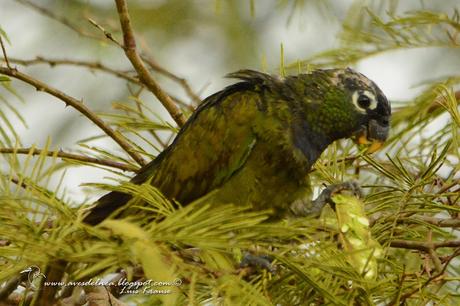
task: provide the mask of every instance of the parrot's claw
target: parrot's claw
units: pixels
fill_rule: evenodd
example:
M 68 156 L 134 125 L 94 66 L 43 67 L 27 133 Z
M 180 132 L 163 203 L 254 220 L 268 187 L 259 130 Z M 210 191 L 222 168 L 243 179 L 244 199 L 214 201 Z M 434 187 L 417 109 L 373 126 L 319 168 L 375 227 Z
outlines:
M 276 273 L 276 268 L 272 263 L 273 259 L 271 256 L 267 255 L 258 255 L 260 256 L 249 254 L 251 253 L 245 253 L 242 260 L 241 261 L 240 266 L 241 268 L 248 267 L 260 268 L 265 269 L 271 273 L 274 274 Z
M 330 185 L 324 189 L 318 197 L 312 202 L 312 206 L 307 210 L 307 215 L 315 215 L 320 214 L 323 207 L 328 203 L 333 208 L 335 207 L 335 203 L 331 199 L 334 194 L 339 193 L 345 190 L 350 191 L 357 197 L 362 197 L 362 191 L 358 183 L 354 181 L 349 181 L 337 184 Z

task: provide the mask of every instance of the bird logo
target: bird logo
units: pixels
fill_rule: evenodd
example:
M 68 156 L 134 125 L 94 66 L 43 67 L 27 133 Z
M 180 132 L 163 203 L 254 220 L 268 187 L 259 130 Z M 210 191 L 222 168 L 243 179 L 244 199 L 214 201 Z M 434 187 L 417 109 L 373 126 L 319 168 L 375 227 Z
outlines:
M 33 288 L 33 289 L 37 289 L 37 288 L 36 284 L 40 282 L 42 278 L 46 278 L 46 277 L 41 271 L 39 267 L 35 265 L 33 265 L 22 271 L 19 273 L 23 274 L 27 273 L 27 278 L 29 286 Z

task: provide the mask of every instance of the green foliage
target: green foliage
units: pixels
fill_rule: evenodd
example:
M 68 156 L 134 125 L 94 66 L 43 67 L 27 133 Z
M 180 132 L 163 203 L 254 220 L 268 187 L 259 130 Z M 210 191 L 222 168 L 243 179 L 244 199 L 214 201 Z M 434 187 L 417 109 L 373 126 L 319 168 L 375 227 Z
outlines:
M 460 47 L 457 35 L 460 25 L 460 12 L 456 9 L 449 13 L 423 10 L 408 12 L 401 15 L 391 12 L 382 16 L 362 5 L 361 1 L 356 1 L 350 10 L 343 24 L 342 31 L 339 36 L 342 46 L 338 48 L 322 52 L 304 61 L 303 66 L 312 65 L 316 67 L 345 66 L 354 64 L 360 60 L 386 52 L 405 49 L 433 47 L 442 48 L 456 48 Z
M 106 221 L 97 227 L 86 226 L 80 221 L 88 206 L 76 206 L 62 185 L 65 169 L 76 166 L 99 167 L 113 172 L 122 180 L 130 176 L 115 167 L 109 168 L 89 161 L 61 160 L 48 142 L 39 155 L 1 154 L 0 199 L 0 283 L 10 280 L 27 267 L 35 265 L 43 269 L 58 258 L 69 261 L 67 280 L 78 281 L 103 277 L 123 269 L 130 279 L 141 266 L 147 279 L 168 282 L 180 279 L 182 283 L 153 289 L 170 289 L 172 294 L 131 294 L 122 299 L 141 305 L 394 305 L 459 305 L 460 204 L 459 200 L 460 152 L 459 74 L 436 80 L 427 79 L 422 92 L 414 99 L 395 105 L 392 121 L 392 135 L 382 152 L 372 156 L 365 155 L 347 140 L 332 144 L 317 162 L 311 174 L 312 184 L 320 189 L 322 185 L 356 179 L 363 186 L 366 196 L 362 204 L 354 198 L 338 200 L 356 208 L 352 213 L 369 219 L 369 227 L 354 229 L 361 232 L 363 241 L 381 244 L 382 254 L 366 253 L 371 269 L 377 271 L 375 278 L 362 273 L 364 267 L 353 263 L 364 256 L 348 246 L 341 227 L 327 226 L 335 217 L 339 225 L 351 215 L 342 205 L 339 209 L 341 216 L 329 211 L 329 220 L 305 218 L 267 222 L 268 211 L 253 212 L 247 207 L 203 204 L 200 200 L 184 207 L 167 199 L 153 186 L 118 182 L 111 186 L 99 184 L 87 185 L 101 189 L 120 191 L 137 196 L 125 209 L 130 212 L 126 219 Z M 403 14 L 392 9 L 396 2 L 390 1 L 388 13 L 372 8 L 364 8 L 359 1 L 350 9 L 343 24 L 340 47 L 320 53 L 301 62 L 301 67 L 346 66 L 383 52 L 425 47 L 458 48 L 460 27 L 458 11 L 438 12 L 421 9 Z M 145 158 L 152 158 L 170 142 L 170 138 L 159 136 L 158 132 L 173 135 L 178 132 L 140 98 L 140 92 L 131 92 L 130 100 L 113 103 L 116 113 L 105 113 L 101 116 L 128 139 Z M 21 142 L 13 121 L 26 124 L 15 106 L 21 99 L 6 77 L 0 76 L 1 93 L 0 124 L 0 148 L 21 148 Z M 246 250 L 274 256 L 277 269 L 275 275 L 262 270 L 251 273 L 237 265 Z M 106 135 L 98 135 L 79 142 L 77 152 L 88 156 L 138 166 L 124 154 L 93 146 L 90 142 Z M 252 14 L 257 14 L 257 2 L 250 1 L 247 5 Z M 187 13 L 188 1 L 175 1 Z M 283 48 L 280 72 L 285 72 Z M 170 6 L 165 4 L 157 10 L 159 15 Z M 174 23 L 165 16 L 165 24 L 174 28 Z M 297 62 L 288 67 L 299 69 Z M 295 8 L 304 2 L 295 0 Z M 0 36 L 7 37 L 0 28 Z M 216 0 L 216 6 L 225 5 Z

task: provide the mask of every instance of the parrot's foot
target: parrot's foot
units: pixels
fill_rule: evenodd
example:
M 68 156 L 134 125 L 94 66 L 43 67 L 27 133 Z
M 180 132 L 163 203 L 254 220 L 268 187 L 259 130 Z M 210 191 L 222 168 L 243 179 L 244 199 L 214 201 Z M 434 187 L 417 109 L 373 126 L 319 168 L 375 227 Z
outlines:
M 323 207 L 328 204 L 333 208 L 335 207 L 335 203 L 331 199 L 334 194 L 339 193 L 345 190 L 350 191 L 357 197 L 362 197 L 362 191 L 359 185 L 356 181 L 348 181 L 343 183 L 330 185 L 324 189 L 318 197 L 312 202 L 312 206 L 305 211 L 306 215 L 316 215 L 320 214 Z
M 249 267 L 265 269 L 271 273 L 274 274 L 276 273 L 276 268 L 272 263 L 273 259 L 271 256 L 267 255 L 258 255 L 260 256 L 249 254 L 251 253 L 245 253 L 242 260 L 240 264 L 240 267 L 244 268 L 245 267 Z

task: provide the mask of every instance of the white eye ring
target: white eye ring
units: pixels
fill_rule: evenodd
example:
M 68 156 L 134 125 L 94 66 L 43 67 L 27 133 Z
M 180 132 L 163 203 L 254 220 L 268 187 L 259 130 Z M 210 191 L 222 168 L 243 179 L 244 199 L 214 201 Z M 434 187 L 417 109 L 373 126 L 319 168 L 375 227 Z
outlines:
M 374 110 L 377 106 L 377 102 L 376 98 L 374 94 L 366 90 L 363 91 L 361 90 L 357 91 L 355 91 L 352 96 L 352 101 L 358 111 L 362 113 L 366 113 L 367 109 Z M 361 106 L 359 102 L 359 100 L 361 96 L 366 96 L 369 100 L 369 105 L 366 107 Z

